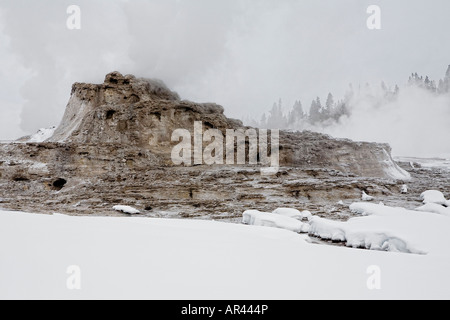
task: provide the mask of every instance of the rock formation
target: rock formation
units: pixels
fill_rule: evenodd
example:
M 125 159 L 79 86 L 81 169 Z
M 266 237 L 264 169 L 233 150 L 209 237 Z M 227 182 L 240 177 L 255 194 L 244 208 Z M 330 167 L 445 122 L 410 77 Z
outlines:
M 41 143 L 19 142 L 0 145 L 0 206 L 28 211 L 116 215 L 112 208 L 116 204 L 133 205 L 149 216 L 209 216 L 213 218 L 232 218 L 239 215 L 247 208 L 264 209 L 285 206 L 309 208 L 319 205 L 331 205 L 340 200 L 359 198 L 361 191 L 388 195 L 399 193 L 399 187 L 409 175 L 392 160 L 389 145 L 337 139 L 313 132 L 280 132 L 280 171 L 274 176 L 261 176 L 258 167 L 247 165 L 177 166 L 170 160 L 171 151 L 176 143 L 171 141 L 172 131 L 182 128 L 193 131 L 195 121 L 202 121 L 204 130 L 215 128 L 224 132 L 228 129 L 248 129 L 240 121 L 226 118 L 223 107 L 212 103 L 202 104 L 182 100 L 161 82 L 113 72 L 107 75 L 103 84 L 91 84 L 75 83 L 63 118 L 52 137 Z

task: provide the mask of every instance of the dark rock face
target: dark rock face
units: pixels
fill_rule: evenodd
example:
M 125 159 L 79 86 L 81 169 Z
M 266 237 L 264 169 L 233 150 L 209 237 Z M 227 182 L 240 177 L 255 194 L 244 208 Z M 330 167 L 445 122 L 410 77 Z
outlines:
M 172 131 L 182 128 L 193 131 L 195 121 L 202 121 L 204 130 L 215 128 L 223 132 L 227 129 L 245 129 L 240 121 L 226 118 L 223 107 L 215 104 L 200 104 L 182 100 L 160 81 L 143 79 L 114 72 L 107 75 L 103 84 L 87 84 L 75 83 L 62 121 L 51 138 L 41 143 L 16 143 L 0 145 L 0 205 L 7 208 L 38 212 L 58 212 L 76 214 L 116 214 L 110 208 L 117 203 L 133 205 L 153 216 L 209 216 L 213 218 L 231 218 L 239 215 L 247 208 L 265 209 L 286 206 L 296 207 L 300 209 L 322 203 L 334 203 L 339 200 L 359 198 L 362 189 L 373 194 L 395 194 L 401 179 L 408 179 L 408 174 L 397 166 L 391 157 L 389 145 L 338 140 L 325 135 L 309 132 L 296 133 L 280 132 L 280 170 L 275 176 L 262 177 L 257 166 L 203 165 L 191 167 L 175 166 L 169 157 L 175 144 L 171 139 Z

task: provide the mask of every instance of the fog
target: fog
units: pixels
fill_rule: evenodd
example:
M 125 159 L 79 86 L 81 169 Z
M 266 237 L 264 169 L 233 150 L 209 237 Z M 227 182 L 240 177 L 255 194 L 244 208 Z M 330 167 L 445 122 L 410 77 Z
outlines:
M 0 5 L 0 140 L 9 139 L 34 132 L 40 128 L 58 124 L 64 112 L 73 82 L 102 82 L 105 74 L 114 70 L 139 76 L 160 79 L 186 99 L 202 102 L 216 102 L 224 106 L 227 115 L 235 118 L 258 117 L 280 98 L 289 106 L 297 99 L 308 101 L 331 92 L 336 96 L 342 96 L 349 84 L 389 82 L 401 84 L 412 71 L 438 79 L 449 62 L 450 44 L 448 40 L 448 15 L 450 4 L 447 0 L 424 1 L 418 0 L 376 1 L 381 8 L 382 30 L 369 30 L 366 25 L 367 8 L 374 1 L 356 0 L 239 0 L 221 1 L 199 0 L 101 0 L 91 1 L 39 0 L 3 0 Z M 429 112 L 428 100 L 419 94 L 406 97 L 407 91 L 402 91 L 401 104 L 392 106 L 395 121 L 381 113 L 366 110 L 363 103 L 345 125 L 330 129 L 331 134 L 392 143 L 398 153 L 415 153 L 414 147 L 407 148 L 406 140 L 397 141 L 407 131 L 416 139 L 421 139 L 424 152 L 438 153 L 441 149 L 438 142 L 430 144 L 428 138 L 411 129 L 421 125 L 424 131 L 445 134 L 445 121 L 440 112 Z M 67 7 L 75 3 L 81 8 L 81 30 L 70 30 L 66 27 Z M 434 110 L 443 110 L 447 102 L 436 99 L 432 101 Z M 364 130 L 363 116 L 373 120 L 371 130 Z M 408 102 L 414 102 L 414 113 L 407 119 Z M 405 129 L 398 133 L 390 124 Z
M 338 123 L 326 128 L 315 128 L 321 131 L 339 137 L 349 138 L 360 141 L 388 142 L 393 149 L 394 156 L 445 157 L 450 158 L 450 144 L 447 140 L 450 136 L 450 95 L 437 95 L 421 88 L 405 86 L 400 92 L 397 98 L 387 103 L 379 103 L 381 95 L 380 93 L 373 94 L 354 99 L 351 103 L 352 108 L 350 117 L 342 117 Z

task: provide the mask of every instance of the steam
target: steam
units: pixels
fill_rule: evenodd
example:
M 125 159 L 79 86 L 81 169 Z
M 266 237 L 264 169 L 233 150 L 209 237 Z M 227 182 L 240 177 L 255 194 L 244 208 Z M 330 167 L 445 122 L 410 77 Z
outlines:
M 435 79 L 441 76 L 442 67 L 448 65 L 449 48 L 447 29 L 450 4 L 447 0 L 435 0 L 432 5 L 425 1 L 386 1 L 382 3 L 383 30 L 371 31 L 366 28 L 367 5 L 364 1 L 264 0 L 238 0 L 222 1 L 200 0 L 133 0 L 76 0 L 81 9 L 81 30 L 66 29 L 67 7 L 75 3 L 68 0 L 3 0 L 0 5 L 0 43 L 6 45 L 0 49 L 0 104 L 1 118 L 0 139 L 24 133 L 32 134 L 42 127 L 57 125 L 61 119 L 74 82 L 102 83 L 105 74 L 116 70 L 124 74 L 132 73 L 139 77 L 159 78 L 184 99 L 202 102 L 212 101 L 224 106 L 228 116 L 242 118 L 246 116 L 259 117 L 267 103 L 282 97 L 286 105 L 291 105 L 300 97 L 304 102 L 313 100 L 318 92 L 332 92 L 336 97 L 343 96 L 349 82 L 384 81 L 397 83 L 416 68 L 426 66 L 429 76 Z M 429 97 L 426 93 L 412 92 L 410 98 L 406 89 L 397 100 L 392 102 L 392 109 L 375 110 L 361 100 L 350 119 L 343 119 L 341 124 L 326 129 L 330 134 L 364 140 L 390 142 L 397 154 L 411 153 L 416 146 L 421 153 L 450 152 L 447 146 L 440 146 L 448 136 L 445 107 L 449 103 L 445 98 Z M 408 14 L 404 14 L 405 6 L 409 8 Z M 434 55 L 431 64 L 430 51 Z
M 88 5 L 91 10 L 83 10 L 84 20 L 84 29 L 75 31 L 69 30 L 65 27 L 66 9 L 70 3 L 63 1 L 43 0 L 37 3 L 22 0 L 1 2 L 1 19 L 3 32 L 7 35 L 9 42 L 8 48 L 10 56 L 14 57 L 18 66 L 27 70 L 27 75 L 23 79 L 20 88 L 21 101 L 12 109 L 20 109 L 20 128 L 27 133 L 32 133 L 42 127 L 49 127 L 59 123 L 64 112 L 64 108 L 68 100 L 72 83 L 84 81 L 102 82 L 104 75 L 114 69 L 126 67 L 130 62 L 126 55 L 128 45 L 124 38 L 125 22 L 117 4 L 112 4 L 105 0 L 95 1 Z M 86 29 L 95 30 L 92 35 L 87 34 Z M 103 14 L 92 14 L 95 12 Z
M 385 142 L 390 144 L 393 149 L 393 154 L 399 156 L 440 157 L 450 157 L 450 145 L 449 141 L 450 133 L 450 95 L 437 95 L 421 88 L 413 86 L 406 86 L 400 90 L 399 95 L 391 101 L 383 102 L 383 97 L 381 93 L 371 94 L 360 94 L 350 102 L 352 108 L 350 117 L 342 117 L 338 123 L 326 128 L 317 128 L 319 130 L 337 137 L 349 138 L 354 140 L 363 141 Z

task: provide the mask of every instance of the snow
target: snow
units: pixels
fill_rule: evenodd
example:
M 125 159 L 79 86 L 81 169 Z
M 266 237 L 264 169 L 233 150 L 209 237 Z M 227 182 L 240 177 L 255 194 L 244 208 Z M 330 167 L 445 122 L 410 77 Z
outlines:
M 427 212 L 434 213 L 450 217 L 450 209 L 449 207 L 445 207 L 439 204 L 433 203 L 428 203 L 416 209 L 416 211 Z
M 32 135 L 31 136 L 26 142 L 33 143 L 38 143 L 43 142 L 53 136 L 54 131 L 55 133 L 56 128 L 54 125 L 53 127 L 47 128 L 42 128 L 36 133 Z
M 401 193 L 403 194 L 407 194 L 408 192 L 408 186 L 407 185 L 403 185 L 401 188 Z
M 363 191 L 362 194 L 362 198 L 361 196 L 362 201 L 373 201 L 374 199 L 374 197 L 367 195 L 366 192 Z
M 384 149 L 383 150 L 384 154 L 386 158 L 387 159 L 383 161 L 385 173 L 390 177 L 397 180 L 409 180 L 411 179 L 411 175 L 406 171 L 397 165 L 397 164 L 392 158 L 388 152 Z
M 442 192 L 435 190 L 430 190 L 423 192 L 420 197 L 423 201 L 424 204 L 433 203 L 442 205 L 446 205 L 447 203 L 447 201 L 444 196 Z
M 198 220 L 154 219 L 144 218 L 78 217 L 59 215 L 45 215 L 0 211 L 0 299 L 128 299 L 213 300 L 344 299 L 450 299 L 450 279 L 448 272 L 450 265 L 448 218 L 437 215 L 413 213 L 439 219 L 439 224 L 425 218 L 425 223 L 417 232 L 424 242 L 442 242 L 441 250 L 428 255 L 401 254 L 366 250 L 356 250 L 343 247 L 312 244 L 307 241 L 307 236 L 280 229 Z M 81 290 L 67 290 L 68 266 L 80 266 Z M 381 270 L 381 290 L 370 290 L 366 284 L 374 265 Z M 370 207 L 358 208 L 370 212 Z M 360 219 L 372 219 L 368 216 Z
M 311 212 L 307 211 L 300 212 L 300 211 L 296 209 L 286 208 L 279 208 L 275 210 L 274 209 L 273 213 L 276 214 L 292 218 L 299 220 L 308 219 L 312 216 Z
M 282 215 L 275 213 L 271 213 L 261 212 L 257 210 L 248 210 L 243 213 L 243 223 L 248 225 L 269 227 L 285 229 L 291 231 L 299 233 L 304 232 L 308 232 L 309 225 L 302 222 L 294 218 L 288 216 Z
M 427 169 L 440 169 L 448 171 L 450 171 L 450 159 L 447 155 L 443 157 L 437 158 L 422 158 L 400 157 L 396 157 L 396 161 L 409 162 L 411 163 L 413 169 L 415 168 L 414 163 L 419 163 L 422 168 Z
M 118 205 L 117 205 L 112 208 L 115 210 L 123 213 L 130 214 L 140 214 L 140 211 L 130 206 Z
M 286 208 L 279 208 L 273 211 L 274 215 L 275 214 L 281 215 L 292 218 L 300 220 L 302 220 L 303 216 L 301 212 L 300 211 L 296 209 Z
M 430 254 L 434 254 L 439 255 L 447 251 L 450 244 L 450 237 L 446 235 L 450 229 L 450 218 L 441 215 L 398 208 L 366 203 L 354 203 L 349 208 L 354 212 L 364 216 L 351 219 L 347 222 L 347 229 L 352 237 L 355 232 L 362 232 L 373 237 L 383 236 L 388 241 L 395 238 L 395 242 L 401 244 L 404 250 L 398 247 L 390 248 L 385 248 L 388 250 L 399 250 L 403 252 Z M 352 238 L 349 244 L 353 244 Z
M 312 213 L 309 211 L 306 210 L 302 212 L 303 219 L 308 219 L 309 221 L 312 217 Z

